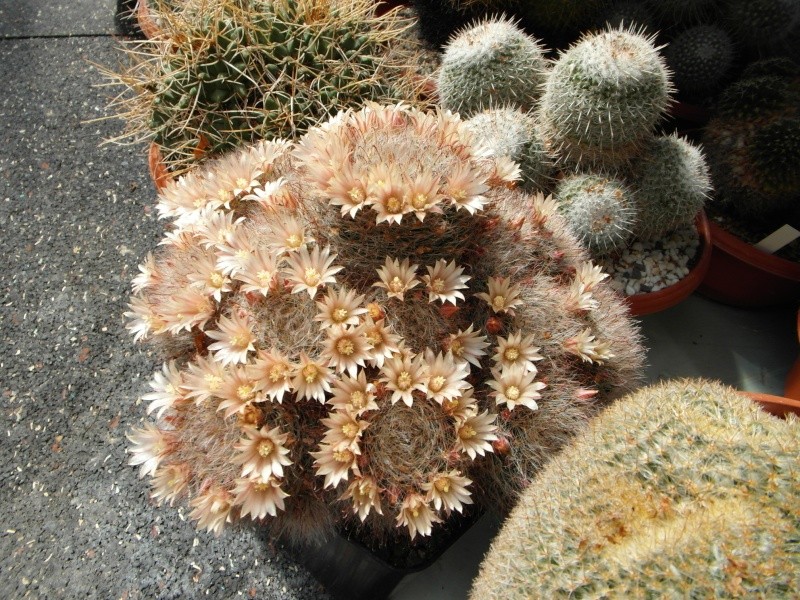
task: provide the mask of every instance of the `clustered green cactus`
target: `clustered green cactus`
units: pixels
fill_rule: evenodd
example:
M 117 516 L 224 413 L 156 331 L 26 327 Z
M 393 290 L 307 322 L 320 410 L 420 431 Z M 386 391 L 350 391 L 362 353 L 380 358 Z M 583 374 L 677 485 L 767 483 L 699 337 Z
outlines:
M 415 56 L 407 41 L 397 43 L 412 21 L 399 16 L 396 10 L 376 17 L 374 3 L 369 0 L 328 0 L 322 3 L 310 0 L 222 0 L 211 3 L 189 3 L 180 10 L 162 13 L 162 33 L 154 39 L 127 49 L 131 66 L 121 74 L 111 75 L 128 90 L 117 101 L 128 122 L 128 135 L 153 139 L 161 148 L 165 163 L 174 170 L 183 170 L 201 157 L 212 156 L 261 138 L 294 138 L 339 110 L 371 100 L 420 100 L 414 73 L 408 68 Z
M 543 49 L 537 41 L 523 32 L 513 21 L 503 18 L 494 18 L 475 24 L 463 30 L 450 41 L 444 52 L 438 78 L 439 103 L 445 108 L 460 113 L 465 119 L 484 109 L 514 106 L 526 111 L 532 109 L 541 92 L 541 85 L 544 79 L 546 62 Z
M 741 217 L 780 226 L 794 215 L 800 213 L 800 108 L 796 99 L 800 93 L 800 68 L 789 60 L 773 59 L 751 65 L 742 76 L 722 93 L 717 114 L 704 129 L 703 140 L 719 201 L 728 205 Z
M 641 364 L 639 337 L 623 305 L 565 227 L 551 200 L 515 189 L 518 167 L 503 157 L 490 157 L 455 114 L 425 113 L 403 105 L 372 106 L 344 113 L 305 134 L 297 144 L 268 140 L 213 161 L 169 184 L 160 194 L 158 209 L 173 225 L 156 254 L 142 263 L 127 316 L 134 338 L 151 340 L 167 360 L 144 397 L 156 419 L 130 433 L 132 462 L 153 478 L 153 497 L 160 502 L 188 501 L 198 526 L 218 533 L 226 522 L 247 517 L 298 538 L 318 538 L 342 520 L 372 539 L 431 534 L 434 526 L 481 498 L 490 508 L 509 508 L 541 465 L 611 399 L 635 383 Z
M 589 429 L 545 468 L 524 495 L 494 541 L 471 591 L 472 599 L 641 597 L 785 598 L 800 590 L 800 515 L 796 509 L 800 486 L 797 459 L 800 449 L 800 424 L 795 417 L 785 421 L 770 415 L 735 390 L 716 383 L 693 380 L 655 384 L 617 402 L 594 421 Z
M 734 56 L 734 44 L 729 34 L 722 28 L 716 25 L 697 25 L 684 30 L 675 37 L 665 50 L 665 57 L 669 66 L 673 73 L 673 81 L 677 89 L 688 95 L 707 96 L 718 91 L 732 69 Z

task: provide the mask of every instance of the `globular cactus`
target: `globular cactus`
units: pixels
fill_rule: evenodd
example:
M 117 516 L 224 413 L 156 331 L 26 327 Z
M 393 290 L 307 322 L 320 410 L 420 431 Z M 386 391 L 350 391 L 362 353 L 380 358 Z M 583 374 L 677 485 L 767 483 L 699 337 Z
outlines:
M 108 75 L 127 89 L 113 105 L 128 122 L 128 136 L 153 139 L 161 148 L 165 163 L 176 172 L 188 167 L 201 157 L 212 156 L 260 138 L 294 138 L 339 110 L 371 100 L 419 100 L 417 82 L 407 66 L 415 61 L 414 50 L 396 43 L 413 21 L 399 17 L 397 11 L 376 17 L 374 3 L 369 0 L 337 0 L 321 3 L 310 0 L 247 1 L 228 0 L 195 6 L 191 2 L 182 10 L 164 13 L 163 34 L 141 45 L 126 49 L 131 65 L 126 71 Z
M 682 225 L 691 224 L 704 205 L 711 190 L 709 171 L 705 158 L 700 149 L 677 135 L 656 136 L 635 161 L 629 179 L 635 191 L 634 195 L 637 217 L 636 225 L 632 228 L 637 239 L 654 239 L 666 234 Z
M 569 165 L 593 166 L 616 168 L 637 155 L 642 146 L 652 137 L 654 128 L 668 106 L 672 89 L 667 68 L 651 37 L 624 30 L 611 30 L 586 35 L 558 58 L 548 75 L 538 114 L 547 147 L 560 161 Z
M 457 112 L 466 118 L 488 108 L 517 107 L 524 111 L 531 110 L 539 97 L 546 70 L 546 62 L 542 46 L 536 40 L 525 33 L 510 19 L 495 16 L 458 32 L 445 47 L 438 79 L 439 101 L 444 108 Z
M 782 50 L 789 46 L 792 36 L 797 35 L 797 27 L 800 22 L 800 4 L 795 0 L 729 0 L 727 7 L 726 22 L 732 33 L 739 43 L 759 51 L 765 51 Z
M 466 121 L 466 128 L 474 134 L 478 141 L 489 149 L 493 156 L 505 156 L 519 165 L 523 188 L 533 190 L 544 190 L 550 186 L 553 169 L 552 161 L 548 156 L 538 135 L 535 118 L 530 114 L 514 108 L 498 108 L 484 111 L 473 116 Z
M 317 538 L 344 521 L 373 541 L 431 535 L 435 524 L 467 509 L 479 497 L 495 495 L 507 508 L 545 460 L 581 428 L 606 403 L 636 382 L 641 364 L 639 337 L 623 306 L 567 230 L 552 201 L 513 188 L 518 167 L 504 157 L 488 157 L 458 117 L 447 112 L 425 113 L 404 105 L 368 106 L 311 129 L 298 143 L 267 141 L 216 160 L 166 186 L 157 207 L 174 225 L 156 254 L 142 263 L 127 316 L 134 338 L 150 340 L 168 359 L 144 398 L 157 419 L 132 433 L 131 462 L 153 478 L 153 498 L 170 502 L 187 499 L 199 526 L 219 533 L 226 522 L 248 517 L 299 538 Z M 503 459 L 487 460 L 496 451 Z
M 526 598 L 700 598 L 784 598 L 800 588 L 800 517 L 796 508 L 800 487 L 796 464 L 800 446 L 800 424 L 796 418 L 781 420 L 761 410 L 754 402 L 730 388 L 711 382 L 690 380 L 657 384 L 623 399 L 602 413 L 576 441 L 552 461 L 532 484 L 494 541 L 471 591 L 471 598 L 514 600 Z
M 734 44 L 728 33 L 722 28 L 716 25 L 697 25 L 689 28 L 678 34 L 667 47 L 665 51 L 665 58 L 673 74 L 673 83 L 679 92 L 692 96 L 707 96 L 718 91 L 731 71 L 734 57 Z
M 800 197 L 800 108 L 797 102 L 797 95 L 800 91 L 800 78 L 797 67 L 786 61 L 770 61 L 765 65 L 754 64 L 739 81 L 726 88 L 719 101 L 720 109 L 703 131 L 703 142 L 708 158 L 712 179 L 719 201 L 728 205 L 743 218 L 756 220 L 764 224 L 779 226 L 796 211 Z
M 626 247 L 633 237 L 634 228 L 638 218 L 637 207 L 633 193 L 629 186 L 621 179 L 612 175 L 576 173 L 568 176 L 561 180 L 556 188 L 555 197 L 559 204 L 559 210 L 567 221 L 572 231 L 589 250 L 593 256 L 601 256 Z

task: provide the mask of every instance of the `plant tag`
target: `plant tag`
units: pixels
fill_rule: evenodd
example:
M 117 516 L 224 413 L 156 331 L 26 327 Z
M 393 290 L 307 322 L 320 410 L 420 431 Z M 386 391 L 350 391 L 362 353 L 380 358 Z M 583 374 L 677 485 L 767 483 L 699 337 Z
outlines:
M 800 236 L 800 231 L 788 224 L 783 226 L 757 243 L 755 247 L 767 253 L 772 254 L 776 252 L 796 239 Z

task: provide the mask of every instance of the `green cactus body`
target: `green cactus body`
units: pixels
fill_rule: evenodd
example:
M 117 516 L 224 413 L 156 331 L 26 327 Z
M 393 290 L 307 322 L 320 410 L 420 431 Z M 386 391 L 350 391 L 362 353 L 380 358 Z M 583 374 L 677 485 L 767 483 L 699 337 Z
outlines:
M 511 21 L 501 18 L 487 20 L 459 32 L 446 46 L 438 79 L 438 86 L 441 105 L 445 108 L 459 113 L 466 118 L 486 108 L 512 106 L 517 107 L 525 111 L 532 109 L 539 96 L 546 65 L 543 50 L 537 41 L 526 34 Z
M 757 220 L 765 224 L 779 226 L 797 209 L 800 198 L 800 107 L 797 102 L 797 96 L 800 92 L 800 76 L 770 74 L 771 69 L 782 73 L 790 71 L 790 65 L 768 61 L 769 65 L 753 65 L 754 76 L 741 79 L 727 88 L 720 98 L 718 115 L 706 126 L 703 136 L 703 144 L 707 154 L 712 178 L 718 199 L 730 206 L 740 217 Z
M 796 33 L 795 29 L 800 21 L 800 4 L 795 0 L 730 0 L 728 8 L 727 21 L 728 25 L 738 40 L 745 45 L 762 50 L 768 50 L 778 48 L 787 43 L 790 37 Z
M 621 400 L 601 414 L 575 444 L 553 459 L 529 488 L 499 534 L 484 561 L 471 593 L 473 599 L 579 598 L 788 598 L 800 588 L 800 515 L 796 509 L 800 486 L 797 458 L 800 448 L 800 423 L 794 418 L 784 421 L 765 413 L 752 401 L 727 386 L 701 380 L 669 382 L 646 388 Z
M 519 164 L 523 187 L 530 189 L 545 189 L 549 184 L 553 168 L 552 162 L 546 154 L 543 144 L 538 136 L 534 117 L 517 109 L 509 108 L 491 109 L 477 114 L 466 122 L 466 126 L 478 139 L 480 143 L 489 148 L 492 156 L 506 156 Z
M 625 30 L 611 30 L 586 36 L 560 56 L 547 78 L 539 113 L 548 150 L 566 164 L 590 165 L 615 168 L 636 155 L 643 143 L 651 137 L 653 128 L 668 106 L 671 87 L 666 67 L 651 38 Z
M 634 231 L 637 238 L 646 239 L 659 237 L 685 224 L 691 223 L 703 206 L 711 188 L 708 167 L 702 152 L 683 138 L 673 135 L 655 137 L 633 167 L 633 173 L 630 178 L 636 191 L 634 196 L 638 218 Z
M 212 156 L 260 138 L 296 138 L 311 126 L 342 109 L 372 101 L 419 101 L 418 86 L 408 65 L 417 59 L 407 40 L 398 42 L 412 22 L 392 12 L 380 17 L 374 16 L 374 4 L 369 0 L 317 3 L 307 0 L 252 1 L 248 2 L 222 1 L 209 6 L 189 3 L 181 10 L 166 14 L 163 36 L 147 43 L 142 49 L 129 51 L 134 65 L 117 79 L 134 94 L 125 106 L 132 137 L 149 136 L 160 145 L 166 162 L 175 172 L 191 166 L 200 157 Z
M 560 211 L 567 221 L 572 231 L 594 255 L 603 255 L 625 247 L 633 235 L 633 227 L 637 220 L 636 205 L 631 189 L 621 180 L 612 176 L 593 174 L 576 174 L 567 177 L 560 182 L 555 193 Z
M 667 62 L 673 73 L 673 81 L 678 91 L 691 95 L 708 95 L 716 92 L 730 71 L 732 66 L 734 55 L 733 43 L 729 35 L 720 27 L 713 25 L 698 25 L 685 30 L 670 43 L 665 52 Z

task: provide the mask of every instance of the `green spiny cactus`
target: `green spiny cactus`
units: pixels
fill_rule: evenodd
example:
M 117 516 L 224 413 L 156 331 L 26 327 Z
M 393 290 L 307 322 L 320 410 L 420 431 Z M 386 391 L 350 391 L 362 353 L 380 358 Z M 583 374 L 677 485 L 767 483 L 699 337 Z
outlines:
M 789 38 L 796 34 L 796 27 L 800 21 L 800 4 L 795 0 L 730 0 L 727 9 L 727 24 L 738 41 L 747 46 L 762 50 L 780 49 L 789 42 Z
M 703 140 L 717 197 L 742 217 L 777 226 L 796 210 L 800 196 L 800 109 L 796 100 L 800 91 L 800 74 L 786 75 L 769 74 L 772 69 L 791 73 L 790 64 L 771 62 L 763 66 L 753 65 L 752 77 L 746 77 L 729 86 L 722 94 L 718 114 L 704 129 Z
M 672 89 L 667 68 L 651 38 L 631 31 L 611 30 L 587 35 L 561 55 L 548 75 L 538 112 L 547 149 L 565 163 L 615 168 L 635 156 L 643 144 L 652 137 L 654 127 L 668 106 Z
M 787 598 L 800 589 L 800 514 L 797 509 L 800 486 L 797 459 L 800 449 L 800 424 L 795 417 L 785 421 L 765 413 L 754 402 L 730 388 L 711 382 L 689 380 L 658 384 L 628 396 L 606 410 L 575 443 L 551 461 L 527 491 L 491 546 L 471 591 L 474 600 L 544 598 Z
M 708 166 L 700 149 L 676 135 L 655 137 L 634 164 L 630 180 L 635 190 L 634 198 L 638 217 L 634 232 L 637 239 L 649 239 L 659 237 L 682 225 L 691 223 L 702 208 L 711 189 Z
M 637 220 L 636 202 L 632 191 L 621 179 L 610 175 L 594 174 L 574 174 L 566 177 L 560 182 L 555 192 L 561 214 L 565 217 L 572 231 L 590 251 L 594 255 L 603 255 L 624 248 L 632 238 L 634 226 Z
M 546 189 L 549 185 L 553 167 L 552 162 L 545 152 L 543 144 L 538 136 L 535 119 L 531 114 L 512 108 L 499 108 L 484 111 L 475 115 L 466 121 L 466 128 L 477 137 L 478 141 L 490 149 L 493 156 L 505 156 L 519 164 L 523 186 L 528 189 Z
M 678 91 L 691 95 L 709 95 L 717 92 L 729 73 L 733 64 L 734 54 L 734 43 L 724 29 L 715 25 L 698 25 L 687 29 L 677 35 L 665 50 L 665 56 L 668 64 L 673 73 L 673 81 Z
M 396 11 L 376 17 L 374 3 L 369 0 L 330 0 L 322 3 L 309 0 L 225 0 L 209 4 L 188 3 L 182 10 L 163 14 L 164 27 L 161 37 L 126 50 L 132 63 L 126 73 L 111 75 L 131 93 L 119 103 L 129 126 L 128 136 L 153 139 L 161 148 L 166 164 L 174 170 L 186 169 L 200 157 L 215 155 L 259 138 L 292 138 L 341 109 L 371 100 L 419 100 L 413 74 L 406 66 L 415 59 L 405 40 L 402 51 L 396 42 L 413 22 L 399 17 Z
M 543 49 L 537 41 L 523 32 L 512 20 L 499 17 L 488 19 L 459 32 L 449 42 L 445 48 L 438 80 L 440 103 L 444 108 L 458 112 L 466 118 L 486 108 L 512 106 L 527 111 L 532 109 L 540 94 L 546 66 Z

